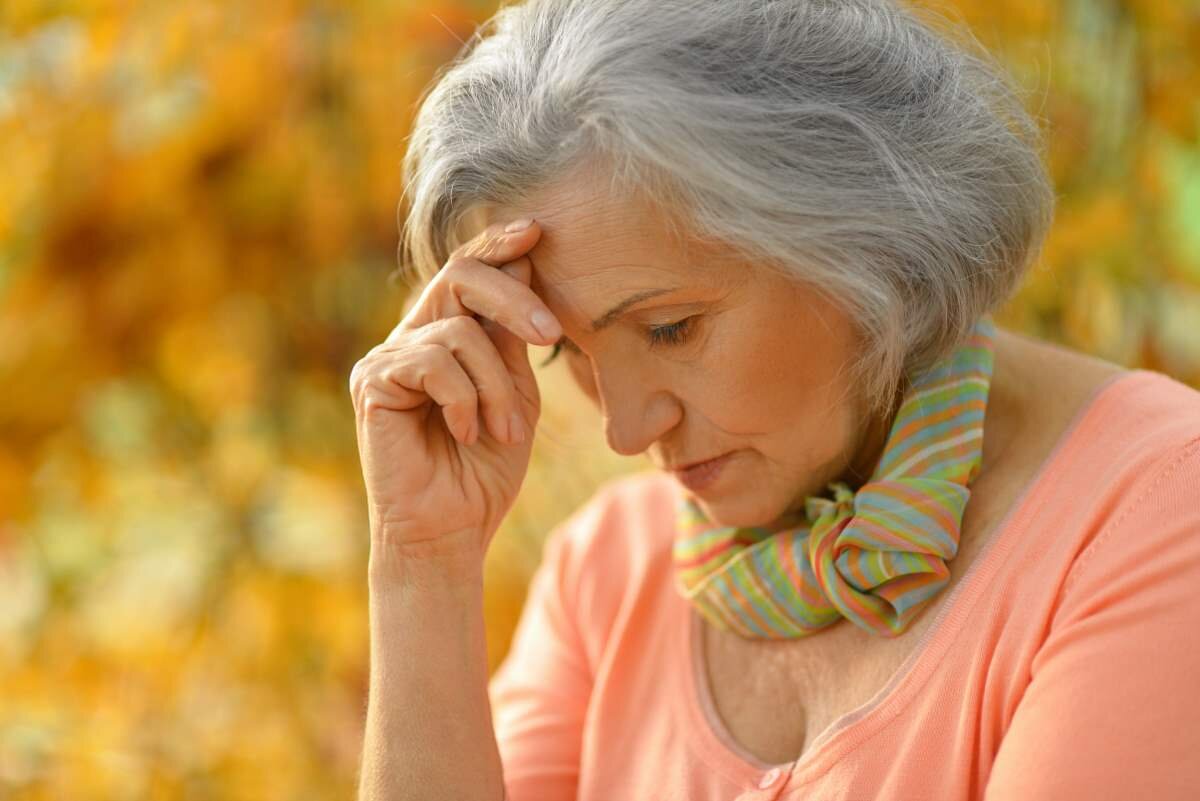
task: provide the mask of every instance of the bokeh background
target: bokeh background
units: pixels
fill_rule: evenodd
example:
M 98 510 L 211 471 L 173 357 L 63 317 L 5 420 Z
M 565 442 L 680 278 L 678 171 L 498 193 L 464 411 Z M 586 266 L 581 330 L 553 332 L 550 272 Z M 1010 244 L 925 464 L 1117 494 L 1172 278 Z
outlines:
M 407 289 L 395 280 L 400 160 L 418 94 L 497 5 L 489 1 L 141 0 L 4 0 L 0 5 L 0 797 L 26 799 L 320 799 L 353 797 L 367 680 L 366 515 L 348 386 L 349 369 L 396 323 Z M 1018 75 L 1047 131 L 1060 209 L 1042 260 L 1000 323 L 1129 366 L 1153 368 L 1200 387 L 1200 9 L 1185 0 L 944 0 L 937 7 L 962 18 Z M 485 565 L 490 667 L 503 658 L 546 533 L 609 476 L 650 466 L 606 451 L 599 423 L 558 363 L 542 369 L 545 408 L 528 480 Z

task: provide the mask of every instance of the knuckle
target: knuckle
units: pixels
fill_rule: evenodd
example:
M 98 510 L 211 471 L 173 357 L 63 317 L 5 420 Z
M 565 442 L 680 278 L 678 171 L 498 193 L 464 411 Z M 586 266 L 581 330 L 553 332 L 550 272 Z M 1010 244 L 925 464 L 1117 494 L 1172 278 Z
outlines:
M 453 255 L 448 259 L 438 277 L 442 283 L 453 289 L 458 289 L 471 267 L 473 260 L 467 250 Z
M 440 319 L 437 323 L 437 327 L 445 339 L 455 344 L 460 344 L 465 337 L 469 336 L 470 318 L 464 315 L 455 315 L 450 317 Z
M 441 344 L 434 343 L 431 347 L 427 348 L 424 352 L 424 358 L 420 365 L 421 372 L 426 373 L 434 369 L 446 369 L 453 366 L 452 362 L 456 361 L 452 353 L 448 348 Z
M 491 236 L 482 243 L 480 254 L 484 259 L 494 259 L 500 252 L 505 244 L 503 239 L 498 236 Z
M 368 394 L 364 399 L 362 405 L 362 416 L 365 418 L 371 418 L 377 416 L 387 408 L 382 404 L 382 400 L 373 394 Z
M 481 397 L 485 396 L 491 404 L 504 404 L 515 390 L 511 381 L 501 366 L 497 365 L 498 369 L 491 371 L 486 375 L 479 378 L 477 382 L 477 389 Z
M 498 393 L 494 384 L 486 378 L 481 377 L 475 381 L 475 388 L 477 393 L 480 398 L 490 404 L 495 400 Z
M 356 362 L 352 368 L 349 375 L 349 389 L 352 394 L 356 393 L 358 389 L 364 381 L 367 369 L 366 362 L 366 356 Z

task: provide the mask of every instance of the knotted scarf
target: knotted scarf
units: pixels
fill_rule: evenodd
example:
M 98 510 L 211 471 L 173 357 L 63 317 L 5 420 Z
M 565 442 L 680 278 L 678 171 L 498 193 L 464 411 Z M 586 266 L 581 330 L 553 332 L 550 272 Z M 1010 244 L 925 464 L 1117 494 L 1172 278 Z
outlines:
M 856 491 L 840 480 L 827 485 L 833 497 L 806 496 L 803 513 L 780 519 L 789 525 L 773 533 L 766 527 L 724 527 L 711 523 L 691 496 L 681 494 L 673 556 L 677 589 L 716 627 L 750 638 L 791 638 L 811 635 L 844 617 L 863 628 L 889 638 L 903 633 L 924 606 L 948 585 L 949 573 L 945 563 L 957 554 L 962 516 L 981 462 L 983 427 L 993 365 L 995 326 L 986 315 L 977 323 L 968 339 L 952 354 L 919 376 L 908 375 L 909 383 L 872 477 Z

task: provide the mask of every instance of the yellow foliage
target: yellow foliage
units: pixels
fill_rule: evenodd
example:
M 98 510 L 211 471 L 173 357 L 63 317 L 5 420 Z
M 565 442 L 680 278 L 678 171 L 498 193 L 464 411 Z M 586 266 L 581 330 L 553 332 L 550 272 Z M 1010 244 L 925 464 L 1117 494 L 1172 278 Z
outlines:
M 404 296 L 386 280 L 394 267 L 400 160 L 415 101 L 429 79 L 497 5 L 486 0 L 349 4 L 266 1 L 252 3 L 5 0 L 0 6 L 0 528 L 0 796 L 24 799 L 193 798 L 274 799 L 351 797 L 357 772 L 367 676 L 366 518 L 347 380 L 350 367 L 394 325 Z M 1001 323 L 1114 360 L 1200 382 L 1200 20 L 1187 2 L 1134 0 L 1118 3 L 924 0 L 920 4 L 961 17 L 1018 75 L 1048 135 L 1047 158 L 1061 202 L 1038 265 L 999 316 Z M 489 667 L 496 668 L 505 653 L 546 534 L 608 477 L 647 466 L 607 451 L 597 419 L 560 364 L 541 370 L 545 408 L 524 490 L 489 551 L 485 580 Z

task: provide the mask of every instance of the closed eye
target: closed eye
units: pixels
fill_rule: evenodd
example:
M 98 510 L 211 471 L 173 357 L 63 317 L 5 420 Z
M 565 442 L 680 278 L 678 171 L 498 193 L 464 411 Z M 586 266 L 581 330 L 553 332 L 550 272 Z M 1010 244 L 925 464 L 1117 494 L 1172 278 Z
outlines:
M 695 314 L 672 324 L 649 328 L 648 336 L 651 346 L 680 344 L 687 339 Z
M 657 347 L 669 345 L 677 345 L 686 341 L 691 332 L 696 314 L 672 324 L 649 327 L 647 334 L 648 340 L 651 347 Z M 544 367 L 550 364 L 560 353 L 564 349 L 576 354 L 583 352 L 567 337 L 563 337 L 554 344 L 552 353 L 538 365 Z

